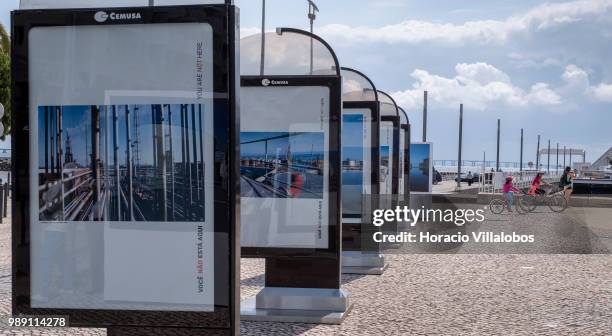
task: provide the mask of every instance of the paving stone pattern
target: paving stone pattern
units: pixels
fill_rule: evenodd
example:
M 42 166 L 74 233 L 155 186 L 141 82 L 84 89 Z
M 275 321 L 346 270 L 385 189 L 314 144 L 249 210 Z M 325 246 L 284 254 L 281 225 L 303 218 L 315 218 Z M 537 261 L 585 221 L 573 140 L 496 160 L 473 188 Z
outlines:
M 342 326 L 325 325 L 241 322 L 242 335 L 386 335 L 563 335 L 612 336 L 612 256 L 608 255 L 410 255 L 388 255 L 390 266 L 383 276 L 343 276 L 343 288 L 350 292 L 354 307 Z M 10 312 L 10 226 L 5 222 L 0 227 L 0 314 L 5 319 Z M 253 297 L 264 284 L 264 262 L 259 259 L 242 259 L 242 298 Z M 12 329 L 0 326 L 0 335 L 107 335 L 104 329 Z

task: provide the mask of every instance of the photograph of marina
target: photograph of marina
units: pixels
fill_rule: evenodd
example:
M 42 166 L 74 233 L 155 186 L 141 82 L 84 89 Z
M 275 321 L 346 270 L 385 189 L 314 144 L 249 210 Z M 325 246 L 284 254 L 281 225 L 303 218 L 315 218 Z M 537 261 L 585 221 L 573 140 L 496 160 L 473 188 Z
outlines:
M 255 198 L 285 198 L 322 199 L 324 190 L 324 132 L 303 132 L 299 133 L 281 132 L 241 132 L 241 196 Z
M 187 222 L 204 221 L 205 179 L 203 105 L 176 105 L 51 106 L 43 106 L 38 108 L 39 184 L 39 220 L 44 221 L 181 221 Z
M 342 210 L 343 214 L 350 215 L 361 214 L 361 205 L 363 189 L 364 151 L 364 115 L 352 114 L 343 115 L 342 136 Z
M 431 144 L 411 144 L 410 151 L 410 161 L 411 165 L 410 174 L 410 190 L 416 192 L 431 192 L 432 177 L 430 176 L 431 154 Z

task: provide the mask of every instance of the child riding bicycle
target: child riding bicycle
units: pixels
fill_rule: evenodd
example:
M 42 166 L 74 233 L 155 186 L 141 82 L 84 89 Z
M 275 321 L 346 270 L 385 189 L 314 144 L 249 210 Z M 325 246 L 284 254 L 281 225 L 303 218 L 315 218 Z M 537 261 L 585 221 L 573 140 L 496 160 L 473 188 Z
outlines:
M 520 190 L 513 186 L 513 176 L 508 176 L 505 183 L 503 187 L 503 193 L 507 201 L 508 211 L 512 213 L 512 206 L 514 199 L 514 193 L 520 193 Z
M 528 195 L 532 196 L 537 195 L 543 195 L 546 193 L 543 189 L 539 188 L 543 185 L 551 185 L 545 181 L 544 182 L 543 177 L 545 173 L 541 172 L 538 172 L 536 176 L 532 182 L 531 187 L 528 193 Z

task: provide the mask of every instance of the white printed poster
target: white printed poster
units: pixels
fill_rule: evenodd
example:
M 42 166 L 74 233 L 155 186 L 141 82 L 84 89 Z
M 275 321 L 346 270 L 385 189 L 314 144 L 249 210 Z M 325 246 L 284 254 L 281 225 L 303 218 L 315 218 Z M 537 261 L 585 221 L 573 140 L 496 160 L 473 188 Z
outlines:
M 272 87 L 241 87 L 241 134 L 240 138 L 241 172 L 241 243 L 242 247 L 287 248 L 329 248 L 329 177 L 330 93 L 328 87 L 304 87 L 276 86 Z
M 31 223 L 32 269 L 31 304 L 35 308 L 209 311 L 214 310 L 213 102 L 213 33 L 210 25 L 203 23 L 149 24 L 34 28 L 29 32 L 30 82 Z

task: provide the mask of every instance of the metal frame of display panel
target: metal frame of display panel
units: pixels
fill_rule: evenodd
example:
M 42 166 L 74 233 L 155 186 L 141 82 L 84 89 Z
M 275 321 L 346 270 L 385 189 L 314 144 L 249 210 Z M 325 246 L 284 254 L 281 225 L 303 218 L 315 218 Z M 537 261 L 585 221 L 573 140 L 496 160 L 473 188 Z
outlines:
M 410 155 L 411 133 L 411 126 L 410 121 L 407 114 L 404 109 L 398 106 L 399 110 L 405 115 L 407 123 L 400 126 L 404 131 L 404 171 L 402 172 L 404 175 L 404 192 L 405 196 L 404 202 L 409 205 L 410 187 Z
M 150 335 L 163 334 L 169 330 L 178 334 L 209 330 L 220 335 L 239 335 L 239 264 L 240 256 L 239 243 L 239 166 L 238 149 L 239 140 L 238 85 L 237 81 L 238 59 L 227 55 L 237 55 L 237 44 L 233 43 L 237 38 L 238 11 L 235 6 L 221 5 L 203 5 L 123 8 L 112 10 L 141 13 L 142 19 L 109 21 L 101 23 L 93 19 L 95 14 L 108 8 L 32 10 L 20 10 L 12 12 L 12 80 L 13 94 L 12 99 L 14 111 L 12 125 L 13 192 L 15 196 L 12 207 L 13 314 L 48 315 L 61 315 L 70 316 L 70 327 L 109 327 L 109 334 L 135 334 L 145 332 Z M 97 26 L 168 23 L 195 23 L 200 22 L 210 24 L 213 29 L 214 66 L 213 87 L 214 93 L 221 93 L 226 97 L 214 98 L 214 224 L 215 261 L 214 312 L 182 311 L 103 310 L 97 309 L 49 309 L 31 308 L 30 303 L 30 180 L 29 167 L 30 163 L 29 104 L 29 82 L 28 37 L 30 29 L 37 27 L 64 26 Z

